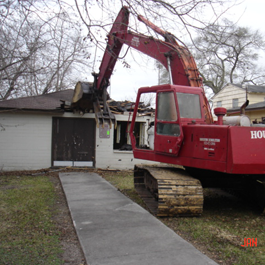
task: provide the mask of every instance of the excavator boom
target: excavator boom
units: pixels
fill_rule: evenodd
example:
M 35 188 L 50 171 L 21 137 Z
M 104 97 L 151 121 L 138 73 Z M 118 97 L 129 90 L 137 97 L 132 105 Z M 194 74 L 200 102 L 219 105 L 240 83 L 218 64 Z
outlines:
M 122 7 L 107 37 L 108 40 L 104 55 L 100 66 L 98 74 L 93 73 L 95 78 L 92 93 L 102 100 L 105 107 L 106 103 L 106 90 L 109 85 L 109 81 L 123 45 L 124 44 L 141 52 L 157 60 L 169 71 L 172 78 L 172 84 L 184 85 L 185 86 L 202 87 L 202 81 L 194 59 L 187 48 L 179 45 L 171 34 L 162 30 L 140 15 L 138 19 L 143 22 L 149 27 L 164 37 L 165 41 L 160 40 L 152 37 L 130 31 L 128 31 L 129 15 L 129 11 L 127 7 Z M 213 123 L 211 112 L 207 101 L 205 97 L 204 104 L 204 115 L 207 123 Z
M 96 89 L 101 90 L 106 89 L 109 85 L 109 81 L 119 55 L 122 48 L 123 44 L 119 39 L 125 39 L 128 30 L 129 16 L 129 12 L 127 7 L 123 7 L 120 11 L 114 23 L 113 24 L 112 28 L 107 37 L 108 39 L 107 45 L 99 70 L 99 74 L 97 74 L 96 83 Z M 118 39 L 116 36 L 117 32 L 120 36 Z

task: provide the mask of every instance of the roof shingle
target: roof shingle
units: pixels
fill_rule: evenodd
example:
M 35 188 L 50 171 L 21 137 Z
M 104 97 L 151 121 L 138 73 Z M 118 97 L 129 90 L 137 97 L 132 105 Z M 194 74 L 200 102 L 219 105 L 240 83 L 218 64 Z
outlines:
M 62 103 L 61 100 L 71 102 L 74 90 L 70 89 L 69 89 L 67 90 L 66 90 L 50 93 L 49 94 L 41 95 L 26 97 L 0 101 L 0 109 L 14 109 L 33 110 L 55 110 L 59 108 Z

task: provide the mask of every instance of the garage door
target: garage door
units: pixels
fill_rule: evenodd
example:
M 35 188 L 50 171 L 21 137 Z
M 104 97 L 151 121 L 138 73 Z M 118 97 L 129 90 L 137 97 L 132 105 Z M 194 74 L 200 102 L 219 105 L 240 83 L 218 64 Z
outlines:
M 87 166 L 91 167 L 95 166 L 95 123 L 94 119 L 67 118 L 63 118 L 53 117 L 52 152 L 52 160 L 53 166 Z

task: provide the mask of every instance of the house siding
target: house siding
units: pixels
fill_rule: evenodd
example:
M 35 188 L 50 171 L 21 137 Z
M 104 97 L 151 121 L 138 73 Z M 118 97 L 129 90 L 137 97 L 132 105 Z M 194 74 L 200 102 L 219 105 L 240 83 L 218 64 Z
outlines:
M 246 94 L 245 90 L 242 89 L 232 85 L 228 85 L 217 94 L 212 98 L 213 104 L 213 108 L 215 108 L 217 107 L 217 103 L 218 101 L 222 101 L 222 107 L 229 109 L 230 109 L 234 106 L 232 106 L 233 99 L 238 99 L 238 106 L 242 106 L 242 105 L 246 100 Z
M 237 86 L 230 84 L 226 86 L 219 92 L 214 96 L 212 97 L 213 107 L 213 111 L 217 106 L 217 102 L 222 101 L 222 107 L 223 107 L 229 110 L 229 109 L 233 109 L 233 99 L 239 98 L 238 99 L 238 110 L 232 113 L 229 113 L 229 115 L 240 115 L 240 111 L 239 110 L 241 106 L 245 103 L 246 99 L 246 90 L 243 89 Z M 265 100 L 265 93 L 254 92 L 252 91 L 248 91 L 248 93 L 247 97 L 249 101 L 249 105 L 261 102 Z M 249 117 L 252 122 L 256 120 L 257 120 L 258 123 L 262 121 L 262 117 L 265 117 L 265 110 L 254 110 L 248 111 L 250 110 L 246 109 L 246 113 Z M 217 120 L 217 116 L 213 115 L 214 119 Z
M 19 113 L 5 113 L 1 112 L 0 117 L 0 170 L 6 171 L 19 170 L 34 170 L 51 167 L 52 163 L 52 117 L 77 118 L 94 118 L 94 114 L 86 114 L 82 116 L 78 114 L 68 113 L 59 115 L 55 114 L 31 113 L 27 112 Z M 99 137 L 99 128 L 95 128 L 96 132 L 95 154 L 96 152 L 95 166 L 96 168 L 111 169 L 132 169 L 135 164 L 144 163 L 155 163 L 150 161 L 135 159 L 132 151 L 121 151 L 113 150 L 113 143 L 114 125 L 110 130 L 110 137 L 105 139 Z M 116 118 L 120 121 L 128 121 L 128 115 L 117 115 Z M 149 117 L 139 117 L 137 121 L 145 122 Z
M 248 94 L 249 104 L 253 104 L 258 103 L 264 101 L 265 101 L 265 93 L 250 93 Z
M 256 110 L 254 111 L 246 111 L 246 115 L 249 117 L 251 121 L 257 120 L 258 124 L 260 122 L 262 122 L 262 118 L 265 117 L 265 111 L 263 110 Z
M 5 171 L 16 170 L 32 170 L 50 167 L 51 163 L 51 131 L 52 121 L 51 115 L 29 114 L 24 113 L 18 114 L 19 113 L 14 114 L 8 113 L 4 114 L 2 113 L 0 117 L 0 123 L 1 127 L 0 132 L 0 169 Z

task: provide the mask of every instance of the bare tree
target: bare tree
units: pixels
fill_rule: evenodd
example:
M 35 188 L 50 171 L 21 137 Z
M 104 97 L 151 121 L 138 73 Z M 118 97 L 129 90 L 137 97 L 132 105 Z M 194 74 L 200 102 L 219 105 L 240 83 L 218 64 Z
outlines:
M 263 69 L 257 65 L 260 51 L 265 48 L 265 44 L 262 34 L 257 30 L 254 31 L 249 28 L 237 26 L 232 22 L 228 20 L 223 20 L 221 24 L 210 25 L 202 31 L 198 32 L 199 36 L 195 40 L 196 45 L 194 51 L 196 61 L 205 85 L 212 89 L 213 93 L 217 93 L 226 83 L 250 83 L 256 85 L 261 85 L 265 83 L 265 69 Z
M 45 12 L 47 2 L 37 1 L 10 1 L 6 3 L 0 2 L 0 21 L 1 25 L 0 30 L 0 91 L 1 99 L 5 99 L 12 97 L 32 95 L 74 87 L 80 76 L 80 72 L 84 73 L 88 70 L 89 46 L 84 34 L 80 23 L 71 17 L 72 13 L 58 6 L 51 12 L 40 13 L 41 6 Z
M 88 43 L 86 42 L 86 38 L 80 34 L 81 30 L 80 25 L 76 26 L 76 24 L 71 23 L 68 18 L 68 14 L 62 14 L 63 18 L 57 18 L 54 26 L 51 22 L 48 27 L 52 28 L 49 32 L 49 41 L 47 45 L 47 50 L 45 60 L 47 64 L 47 69 L 49 69 L 49 73 L 46 77 L 47 81 L 45 87 L 42 87 L 42 95 L 52 90 L 57 90 L 56 91 L 68 88 L 70 84 L 72 88 L 77 81 L 80 76 L 80 72 L 88 73 L 88 60 L 90 56 Z M 42 76 L 45 78 L 45 75 Z
M 194 1 L 186 0 L 181 0 L 177 1 L 171 0 L 151 0 L 147 1 L 129 0 L 121 0 L 117 1 L 113 0 L 74 0 L 79 14 L 82 21 L 87 28 L 89 37 L 100 49 L 105 50 L 105 45 L 104 38 L 117 15 L 117 11 L 123 6 L 128 6 L 131 14 L 130 19 L 131 29 L 146 34 L 154 34 L 150 29 L 141 27 L 138 22 L 137 17 L 140 14 L 159 26 L 164 30 L 171 32 L 181 43 L 184 36 L 188 36 L 192 39 L 195 37 L 193 33 L 195 29 L 202 29 L 211 22 L 212 24 L 229 9 L 236 4 L 237 0 L 230 1 L 228 0 L 198 0 Z M 211 15 L 211 19 L 209 22 L 209 16 L 204 15 L 207 13 Z M 98 10 L 98 12 L 93 12 L 94 10 Z
M 22 15 L 18 13 L 13 10 L 8 17 L 5 17 L 0 29 L 1 33 L 0 36 L 1 42 L 0 47 L 1 51 L 0 56 L 0 65 L 1 95 L 2 99 L 7 99 L 11 95 L 12 91 L 16 90 L 18 80 L 27 74 L 29 70 L 27 66 L 32 57 L 36 55 L 37 50 L 43 47 L 44 43 L 41 42 L 42 34 L 41 27 L 36 27 L 36 23 L 29 24 L 28 21 L 29 12 Z

